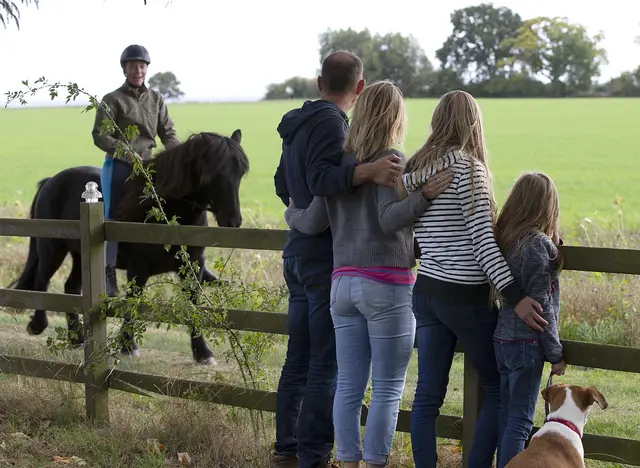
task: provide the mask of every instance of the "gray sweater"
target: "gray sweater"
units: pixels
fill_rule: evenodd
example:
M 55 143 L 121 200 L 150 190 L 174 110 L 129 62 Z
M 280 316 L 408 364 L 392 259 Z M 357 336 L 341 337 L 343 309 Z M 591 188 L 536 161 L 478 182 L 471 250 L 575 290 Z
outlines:
M 333 239 L 333 256 L 334 268 L 349 266 L 365 267 L 380 266 L 412 268 L 415 264 L 412 224 L 431 204 L 423 195 L 421 190 L 416 190 L 403 200 L 399 201 L 397 190 L 371 182 L 367 182 L 358 188 L 354 193 L 329 197 L 315 197 L 307 209 L 301 209 L 290 206 L 285 213 L 285 219 L 289 227 L 309 235 L 315 235 L 330 227 Z M 370 162 L 391 154 L 397 154 L 405 165 L 406 160 L 403 154 L 396 150 L 388 150 L 366 160 Z M 344 153 L 341 164 L 352 164 L 356 161 L 352 154 Z
M 501 308 L 498 319 L 498 323 L 494 333 L 494 339 L 505 341 L 540 340 L 546 359 L 553 364 L 563 360 L 563 349 L 559 339 L 558 330 L 558 320 L 560 305 L 559 274 L 558 267 L 559 253 L 557 248 L 549 237 L 541 233 L 537 233 L 531 238 L 516 252 L 515 246 L 506 254 L 506 259 L 511 271 L 519 284 L 524 288 L 525 292 L 542 306 L 543 311 L 541 315 L 548 323 L 543 332 L 538 332 L 532 329 L 522 320 L 516 316 L 513 307 L 506 305 Z

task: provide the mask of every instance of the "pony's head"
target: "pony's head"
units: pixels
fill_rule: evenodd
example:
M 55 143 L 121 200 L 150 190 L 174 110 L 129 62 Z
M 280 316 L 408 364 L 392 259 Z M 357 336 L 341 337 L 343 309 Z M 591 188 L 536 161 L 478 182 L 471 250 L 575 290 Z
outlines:
M 189 201 L 213 213 L 219 226 L 224 227 L 240 227 L 242 220 L 239 195 L 240 180 L 249 171 L 249 161 L 241 145 L 242 132 L 238 129 L 229 137 L 211 132 L 203 132 L 191 135 L 187 140 L 175 147 L 158 154 L 148 165 L 154 170 L 154 187 L 160 197 L 174 200 L 181 199 Z

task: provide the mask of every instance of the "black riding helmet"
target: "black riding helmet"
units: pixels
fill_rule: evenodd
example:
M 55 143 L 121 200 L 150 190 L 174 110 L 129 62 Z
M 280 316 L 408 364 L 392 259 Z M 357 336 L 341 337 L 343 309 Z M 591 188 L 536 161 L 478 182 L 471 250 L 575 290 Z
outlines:
M 140 45 L 134 45 L 129 46 L 125 48 L 121 55 L 120 62 L 122 67 L 124 68 L 125 62 L 133 60 L 138 60 L 146 62 L 148 66 L 150 63 L 150 56 L 146 48 Z

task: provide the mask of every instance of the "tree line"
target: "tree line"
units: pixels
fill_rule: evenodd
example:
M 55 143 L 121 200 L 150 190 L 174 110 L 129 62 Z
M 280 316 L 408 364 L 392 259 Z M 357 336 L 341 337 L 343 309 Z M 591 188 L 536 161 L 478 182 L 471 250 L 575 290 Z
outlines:
M 357 31 L 352 29 L 328 30 L 320 35 L 319 53 L 321 61 L 329 53 L 339 50 L 348 50 L 355 53 L 363 60 L 366 82 L 385 79 L 391 81 L 401 89 L 405 97 L 437 97 L 452 89 L 463 89 L 478 97 L 554 97 L 587 96 L 640 96 L 640 66 L 602 84 L 594 82 L 607 60 L 606 50 L 600 45 L 604 38 L 602 33 L 590 35 L 584 26 L 560 17 L 538 17 L 526 19 L 507 7 L 495 7 L 489 2 L 452 11 L 450 18 L 453 30 L 435 54 L 440 64 L 436 69 L 414 37 L 397 33 L 373 34 L 367 29 Z M 268 86 L 265 99 L 319 98 L 316 79 L 297 76 Z

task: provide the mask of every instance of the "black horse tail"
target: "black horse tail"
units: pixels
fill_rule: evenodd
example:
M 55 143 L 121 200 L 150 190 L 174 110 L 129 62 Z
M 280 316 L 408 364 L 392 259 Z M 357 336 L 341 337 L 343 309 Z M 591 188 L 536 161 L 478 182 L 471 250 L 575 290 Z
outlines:
M 25 266 L 20 276 L 10 284 L 9 288 L 14 288 L 20 290 L 31 290 L 35 282 L 37 271 L 38 269 L 39 257 L 37 249 L 37 237 L 31 237 L 30 240 L 28 254 Z M 37 183 L 37 190 L 30 207 L 29 216 L 30 219 L 34 219 L 36 202 L 43 186 L 51 178 L 44 178 Z

